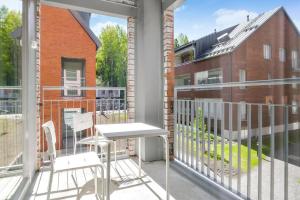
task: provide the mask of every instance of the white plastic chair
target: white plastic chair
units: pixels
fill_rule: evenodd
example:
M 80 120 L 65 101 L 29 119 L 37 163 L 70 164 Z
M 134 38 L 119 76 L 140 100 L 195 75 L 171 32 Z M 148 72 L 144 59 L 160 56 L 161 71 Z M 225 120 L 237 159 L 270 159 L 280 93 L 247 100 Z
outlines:
M 92 146 L 95 146 L 95 140 L 96 142 L 95 134 L 92 134 L 97 131 L 94 131 L 93 115 L 92 111 L 87 113 L 77 113 L 73 115 L 73 127 L 74 147 L 74 154 L 76 154 L 77 149 L 77 145 L 89 145 L 90 147 L 90 152 Z M 98 136 L 97 144 L 100 148 L 101 154 L 101 161 L 103 161 L 104 153 L 105 155 L 104 148 L 108 146 L 107 145 L 109 141 L 105 138 L 102 136 Z M 77 140 L 77 133 L 85 130 L 90 130 L 91 136 L 83 138 L 78 141 Z
M 49 199 L 52 185 L 53 175 L 55 173 L 66 171 L 72 171 L 80 169 L 90 168 L 95 170 L 91 170 L 94 172 L 95 196 L 96 194 L 99 198 L 97 191 L 97 168 L 101 168 L 102 190 L 101 199 L 104 199 L 104 183 L 105 185 L 104 176 L 104 169 L 103 164 L 98 157 L 97 152 L 97 148 L 95 148 L 95 152 L 90 152 L 72 155 L 68 156 L 56 157 L 56 147 L 55 149 L 56 141 L 55 128 L 52 121 L 49 121 L 42 125 L 42 126 L 45 133 L 48 146 L 48 154 L 50 158 L 51 163 L 50 182 L 49 180 L 47 199 Z M 95 140 L 96 146 L 97 144 L 97 140 Z M 73 178 L 74 182 L 76 180 Z M 95 137 L 97 138 L 97 134 Z

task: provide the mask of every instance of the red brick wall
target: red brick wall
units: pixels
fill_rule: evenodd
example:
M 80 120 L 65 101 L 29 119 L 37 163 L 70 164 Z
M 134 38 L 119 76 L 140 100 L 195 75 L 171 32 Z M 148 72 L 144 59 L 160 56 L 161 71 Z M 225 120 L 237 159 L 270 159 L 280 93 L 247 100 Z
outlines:
M 191 83 L 194 84 L 194 73 L 215 68 L 223 68 L 223 82 L 239 82 L 239 69 L 246 69 L 247 80 L 264 80 L 268 79 L 268 73 L 271 73 L 273 79 L 284 78 L 290 78 L 294 76 L 300 77 L 300 71 L 294 71 L 291 66 L 291 51 L 295 49 L 300 51 L 300 43 L 299 36 L 296 30 L 282 9 L 262 26 L 244 42 L 231 54 L 225 55 L 194 63 L 187 64 L 176 68 L 176 76 L 189 74 L 191 77 Z M 181 92 L 178 96 L 182 98 L 194 99 L 195 98 L 221 98 L 225 101 L 236 102 L 245 101 L 251 103 L 266 103 L 267 96 L 272 98 L 274 104 L 292 104 L 292 100 L 297 98 L 300 103 L 299 87 L 293 90 L 292 86 L 275 86 L 271 87 L 265 86 L 263 87 L 250 87 L 243 90 L 238 88 L 208 91 L 203 91 Z M 265 60 L 263 56 L 263 44 L 270 44 L 272 48 L 272 60 Z M 286 48 L 286 62 L 282 64 L 279 60 L 279 48 Z M 252 123 L 253 127 L 257 127 L 257 107 L 252 110 Z M 263 110 L 263 125 L 269 124 L 267 106 Z M 276 113 L 277 124 L 282 124 L 282 110 L 278 110 Z M 289 122 L 298 120 L 299 115 L 291 115 L 291 108 L 289 114 Z M 237 115 L 233 115 L 233 126 L 236 127 L 235 121 Z M 234 105 L 233 113 L 237 113 L 237 109 Z M 228 116 L 229 113 L 224 114 Z
M 54 101 L 51 107 L 50 102 L 43 102 L 43 100 L 56 100 L 67 99 L 61 96 L 61 91 L 47 91 L 43 93 L 43 86 L 61 86 L 62 82 L 61 80 L 62 76 L 62 57 L 68 58 L 85 59 L 85 82 L 86 86 L 96 86 L 96 73 L 95 69 L 96 65 L 96 45 L 83 28 L 72 15 L 69 10 L 43 5 L 41 7 L 41 26 L 40 39 L 41 53 L 40 51 L 41 59 L 41 93 L 43 106 L 41 109 L 41 119 L 42 123 L 52 118 L 54 122 L 57 131 L 56 132 L 58 142 L 57 147 L 61 147 L 61 131 L 62 127 L 61 123 L 61 113 L 63 108 L 81 107 L 88 111 L 94 111 L 95 103 L 91 101 L 81 101 L 84 103 L 77 103 L 72 100 L 58 103 Z M 76 100 L 85 99 L 95 99 L 95 91 L 87 91 L 85 97 L 81 97 Z M 41 146 L 45 145 L 42 141 Z M 44 140 L 42 136 L 40 140 Z
M 300 50 L 299 40 L 299 36 L 296 30 L 285 14 L 283 9 L 276 14 L 253 34 L 237 49 L 233 52 L 232 78 L 232 82 L 239 81 L 239 69 L 245 69 L 247 74 L 247 80 L 264 80 L 268 79 L 268 73 L 270 73 L 273 79 L 287 78 L 291 78 L 293 75 L 298 77 L 300 76 L 300 72 L 292 69 L 291 56 L 292 50 Z M 291 88 L 293 86 L 273 86 L 271 87 L 265 86 L 263 87 L 253 87 L 242 90 L 235 88 L 232 90 L 233 96 L 232 101 L 235 102 L 244 101 L 254 103 L 267 103 L 267 97 L 271 97 L 273 104 L 292 104 L 293 99 L 297 99 L 300 101 L 299 90 Z M 263 44 L 271 44 L 272 53 L 271 60 L 265 60 L 263 57 Z M 279 48 L 285 48 L 286 52 L 286 60 L 283 64 L 279 59 Z M 277 115 L 276 120 L 276 124 L 283 124 L 283 117 L 282 110 L 278 110 L 275 114 Z M 265 107 L 263 111 L 263 118 L 264 120 L 263 125 L 269 125 L 268 114 L 269 110 Z M 256 128 L 257 126 L 257 108 L 254 108 L 252 113 L 253 115 L 252 120 Z M 299 115 L 293 116 L 290 108 L 289 116 L 290 122 L 295 121 L 299 121 Z

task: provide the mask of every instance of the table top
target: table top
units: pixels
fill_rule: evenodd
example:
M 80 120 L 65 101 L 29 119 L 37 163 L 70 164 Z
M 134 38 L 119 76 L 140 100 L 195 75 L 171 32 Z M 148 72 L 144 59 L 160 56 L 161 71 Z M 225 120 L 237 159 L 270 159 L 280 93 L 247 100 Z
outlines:
M 151 137 L 158 136 L 167 135 L 168 131 L 164 129 L 143 123 L 124 123 L 122 124 L 111 124 L 95 125 L 96 130 L 102 135 L 107 138 L 110 139 L 135 138 L 138 137 Z

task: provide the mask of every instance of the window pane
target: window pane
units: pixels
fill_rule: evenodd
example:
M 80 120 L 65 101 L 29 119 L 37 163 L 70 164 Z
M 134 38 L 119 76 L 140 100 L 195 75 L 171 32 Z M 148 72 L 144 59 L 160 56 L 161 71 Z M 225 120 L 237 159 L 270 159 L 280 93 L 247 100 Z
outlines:
M 298 51 L 294 51 L 296 50 L 292 51 L 292 67 L 295 68 L 299 68 L 298 63 Z
M 204 71 L 196 73 L 195 74 L 195 84 L 209 84 L 218 83 L 222 83 L 223 79 L 223 74 L 221 70 L 222 69 L 213 69 L 215 70 Z
M 279 48 L 279 58 L 280 62 L 285 62 L 285 49 L 283 48 Z

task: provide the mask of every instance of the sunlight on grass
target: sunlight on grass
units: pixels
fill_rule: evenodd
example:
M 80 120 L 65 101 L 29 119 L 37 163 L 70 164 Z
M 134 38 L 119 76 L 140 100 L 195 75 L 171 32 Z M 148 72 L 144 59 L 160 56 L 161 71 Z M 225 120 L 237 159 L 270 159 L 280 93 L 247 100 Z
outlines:
M 248 149 L 246 146 L 242 145 L 241 146 L 241 168 L 242 172 L 247 172 L 247 168 L 248 160 L 247 162 L 248 156 Z M 232 145 L 232 164 L 233 168 L 238 169 L 238 144 L 234 143 Z M 258 158 L 257 151 L 252 149 L 251 150 L 251 166 L 250 164 L 251 169 L 252 169 L 258 165 Z M 224 161 L 228 163 L 229 163 L 229 159 L 230 153 L 229 148 L 230 150 L 230 145 L 228 144 L 224 144 Z M 217 147 L 217 157 L 220 161 L 221 157 L 221 144 L 218 144 Z M 211 157 L 213 158 L 214 149 L 213 151 L 212 149 Z M 263 158 L 266 156 L 262 155 L 262 159 Z

